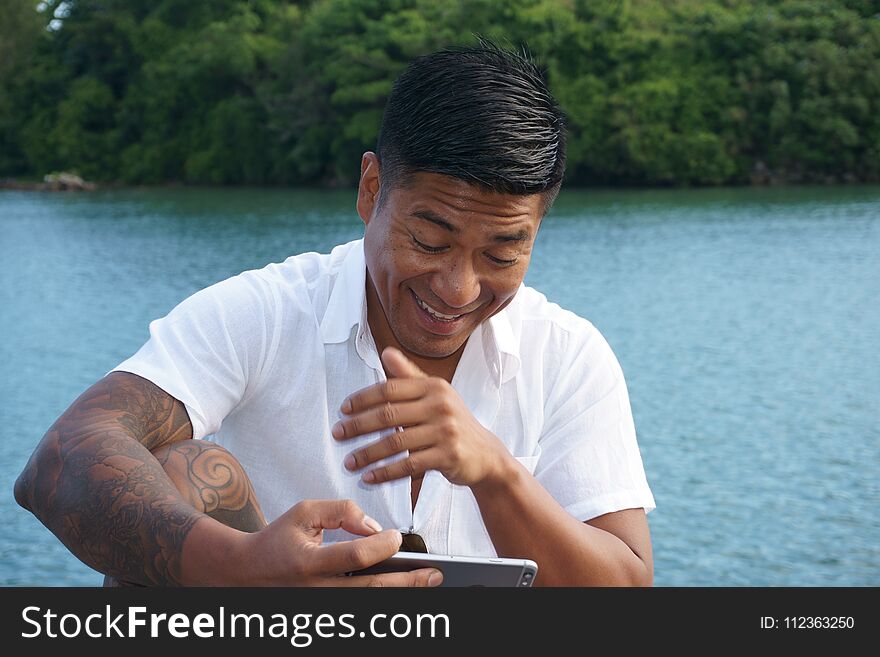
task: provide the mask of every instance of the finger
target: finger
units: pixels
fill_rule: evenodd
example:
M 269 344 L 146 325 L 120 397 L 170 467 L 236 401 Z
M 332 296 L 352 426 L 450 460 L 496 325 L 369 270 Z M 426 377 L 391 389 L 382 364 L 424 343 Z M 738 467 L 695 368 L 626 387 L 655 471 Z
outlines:
M 364 473 L 362 480 L 369 484 L 377 484 L 406 477 L 412 477 L 423 473 L 431 469 L 439 469 L 438 465 L 442 452 L 435 448 L 416 452 L 405 458 L 388 465 L 379 467 Z
M 346 456 L 344 464 L 349 471 L 359 470 L 371 464 L 404 451 L 422 449 L 433 444 L 433 432 L 426 427 L 414 427 L 399 431 L 395 431 L 383 439 L 375 442 Z
M 382 353 L 382 361 L 390 374 L 395 377 L 428 378 L 428 375 L 409 359 L 399 350 L 393 347 L 386 347 Z
M 335 439 L 342 440 L 383 430 L 422 424 L 431 416 L 431 410 L 420 400 L 413 402 L 386 403 L 340 420 L 331 428 L 331 433 Z
M 301 502 L 292 509 L 297 512 L 298 521 L 310 529 L 341 529 L 357 535 L 368 536 L 382 531 L 381 525 L 374 519 L 367 515 L 353 500 L 310 500 Z
M 398 530 L 385 530 L 371 536 L 315 547 L 314 574 L 331 576 L 359 570 L 375 564 L 388 558 L 398 551 L 402 542 L 402 536 Z
M 331 586 L 365 587 L 432 587 L 440 585 L 443 579 L 442 572 L 435 569 L 426 568 L 405 572 L 401 572 L 372 575 L 355 575 L 348 577 L 341 577 L 330 582 Z
M 352 394 L 343 401 L 340 408 L 341 412 L 348 414 L 356 413 L 380 404 L 391 402 L 413 401 L 424 397 L 428 391 L 427 380 L 420 378 L 395 378 L 362 389 Z

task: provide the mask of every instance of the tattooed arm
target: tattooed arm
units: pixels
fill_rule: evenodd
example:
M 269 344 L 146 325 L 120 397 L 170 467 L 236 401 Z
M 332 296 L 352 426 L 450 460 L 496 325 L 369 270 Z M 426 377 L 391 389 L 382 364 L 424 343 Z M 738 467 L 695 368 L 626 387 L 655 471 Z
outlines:
M 36 515 L 79 559 L 113 579 L 131 583 L 169 585 L 234 585 L 433 586 L 439 583 L 431 569 L 366 576 L 344 576 L 387 558 L 397 551 L 402 540 L 397 530 L 383 530 L 350 500 L 301 501 L 268 526 L 253 498 L 253 490 L 234 458 L 223 450 L 191 439 L 192 429 L 184 405 L 148 381 L 129 373 L 113 372 L 90 388 L 50 427 L 14 485 L 16 501 Z M 322 546 L 323 528 L 340 528 L 364 538 Z
M 181 560 L 183 543 L 204 514 L 196 510 L 179 492 L 151 451 L 191 438 L 192 427 L 183 404 L 147 380 L 129 373 L 113 372 L 87 389 L 47 431 L 15 485 L 15 496 L 18 503 L 35 514 L 77 557 L 99 571 L 136 583 L 173 585 L 183 583 Z
M 235 457 L 220 445 L 205 440 L 184 440 L 161 446 L 151 452 L 182 496 L 195 510 L 203 513 L 229 527 L 248 533 L 260 531 L 267 525 L 250 480 L 242 466 Z M 117 579 L 108 575 L 104 579 L 104 586 L 140 586 L 132 582 Z

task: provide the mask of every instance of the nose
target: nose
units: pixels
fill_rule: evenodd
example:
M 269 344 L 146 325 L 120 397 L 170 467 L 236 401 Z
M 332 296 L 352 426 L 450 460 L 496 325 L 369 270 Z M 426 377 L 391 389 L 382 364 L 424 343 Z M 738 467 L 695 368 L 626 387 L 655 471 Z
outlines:
M 480 279 L 471 259 L 467 257 L 461 257 L 450 260 L 444 271 L 437 272 L 431 285 L 433 293 L 450 309 L 464 309 L 479 299 L 481 292 Z

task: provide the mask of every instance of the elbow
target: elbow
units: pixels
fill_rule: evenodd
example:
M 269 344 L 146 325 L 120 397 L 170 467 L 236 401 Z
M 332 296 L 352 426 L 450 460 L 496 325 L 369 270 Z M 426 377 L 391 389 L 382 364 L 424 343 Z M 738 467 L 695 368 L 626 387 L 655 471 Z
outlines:
M 626 583 L 622 586 L 635 587 L 653 587 L 653 563 L 649 560 L 644 560 L 633 552 L 633 559 L 627 564 L 626 573 Z
M 635 575 L 633 583 L 629 586 L 646 588 L 654 586 L 653 570 L 649 565 L 642 562 L 641 565 L 642 566 L 638 573 Z
M 653 586 L 653 568 L 651 562 L 646 562 L 634 554 L 621 561 L 609 561 L 598 567 L 594 566 L 583 571 L 580 575 L 572 578 L 570 571 L 566 579 L 555 581 L 548 577 L 546 581 L 540 580 L 536 582 L 536 586 L 569 586 L 623 588 L 645 588 Z
M 14 484 L 14 498 L 17 504 L 22 507 L 29 510 L 29 501 L 26 495 L 26 484 L 23 480 L 23 475 L 20 475 L 16 480 Z
M 21 507 L 37 515 L 39 511 L 44 505 L 39 503 L 50 496 L 62 465 L 60 456 L 57 450 L 57 444 L 45 437 L 31 456 L 23 470 L 14 483 L 14 498 Z
M 599 586 L 616 587 L 631 587 L 636 588 L 653 587 L 653 567 L 652 563 L 631 552 L 621 561 L 616 562 L 606 570 Z
M 628 550 L 625 551 L 625 559 L 622 565 L 626 580 L 623 586 L 634 587 L 653 587 L 654 581 L 653 551 L 649 540 L 631 545 L 627 544 Z
M 608 572 L 598 585 L 608 587 L 633 588 L 653 587 L 653 574 L 649 566 L 637 558 L 634 563 L 629 562 L 621 566 L 614 572 Z
M 14 484 L 14 496 L 15 500 L 20 506 L 29 511 L 32 511 L 32 500 L 33 480 L 29 473 L 29 467 L 26 467 L 16 480 Z M 31 466 L 29 461 L 28 466 Z

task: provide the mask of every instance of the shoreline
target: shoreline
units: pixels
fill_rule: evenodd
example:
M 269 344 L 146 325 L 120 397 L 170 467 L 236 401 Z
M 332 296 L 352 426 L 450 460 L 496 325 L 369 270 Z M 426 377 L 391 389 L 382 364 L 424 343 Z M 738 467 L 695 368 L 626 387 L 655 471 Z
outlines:
M 291 190 L 297 189 L 334 191 L 342 189 L 357 190 L 357 184 L 347 185 L 326 184 L 232 185 L 220 185 L 173 182 L 153 184 L 128 184 L 120 182 L 104 182 L 98 183 L 87 181 L 72 184 L 68 182 L 13 179 L 0 179 L 0 191 L 77 192 L 84 192 L 131 189 L 146 190 L 162 190 L 179 189 L 183 190 L 216 189 L 246 189 Z M 880 181 L 866 180 L 812 180 L 810 181 L 787 181 L 731 183 L 714 185 L 692 185 L 684 184 L 650 185 L 568 184 L 563 187 L 568 190 L 615 190 L 619 191 L 703 190 L 738 189 L 778 189 L 812 187 L 821 188 L 875 186 L 880 185 Z
M 99 188 L 96 183 L 84 180 L 80 177 L 74 174 L 64 172 L 60 173 L 47 174 L 42 181 L 14 179 L 0 179 L 0 189 L 7 189 L 23 191 L 95 191 Z

